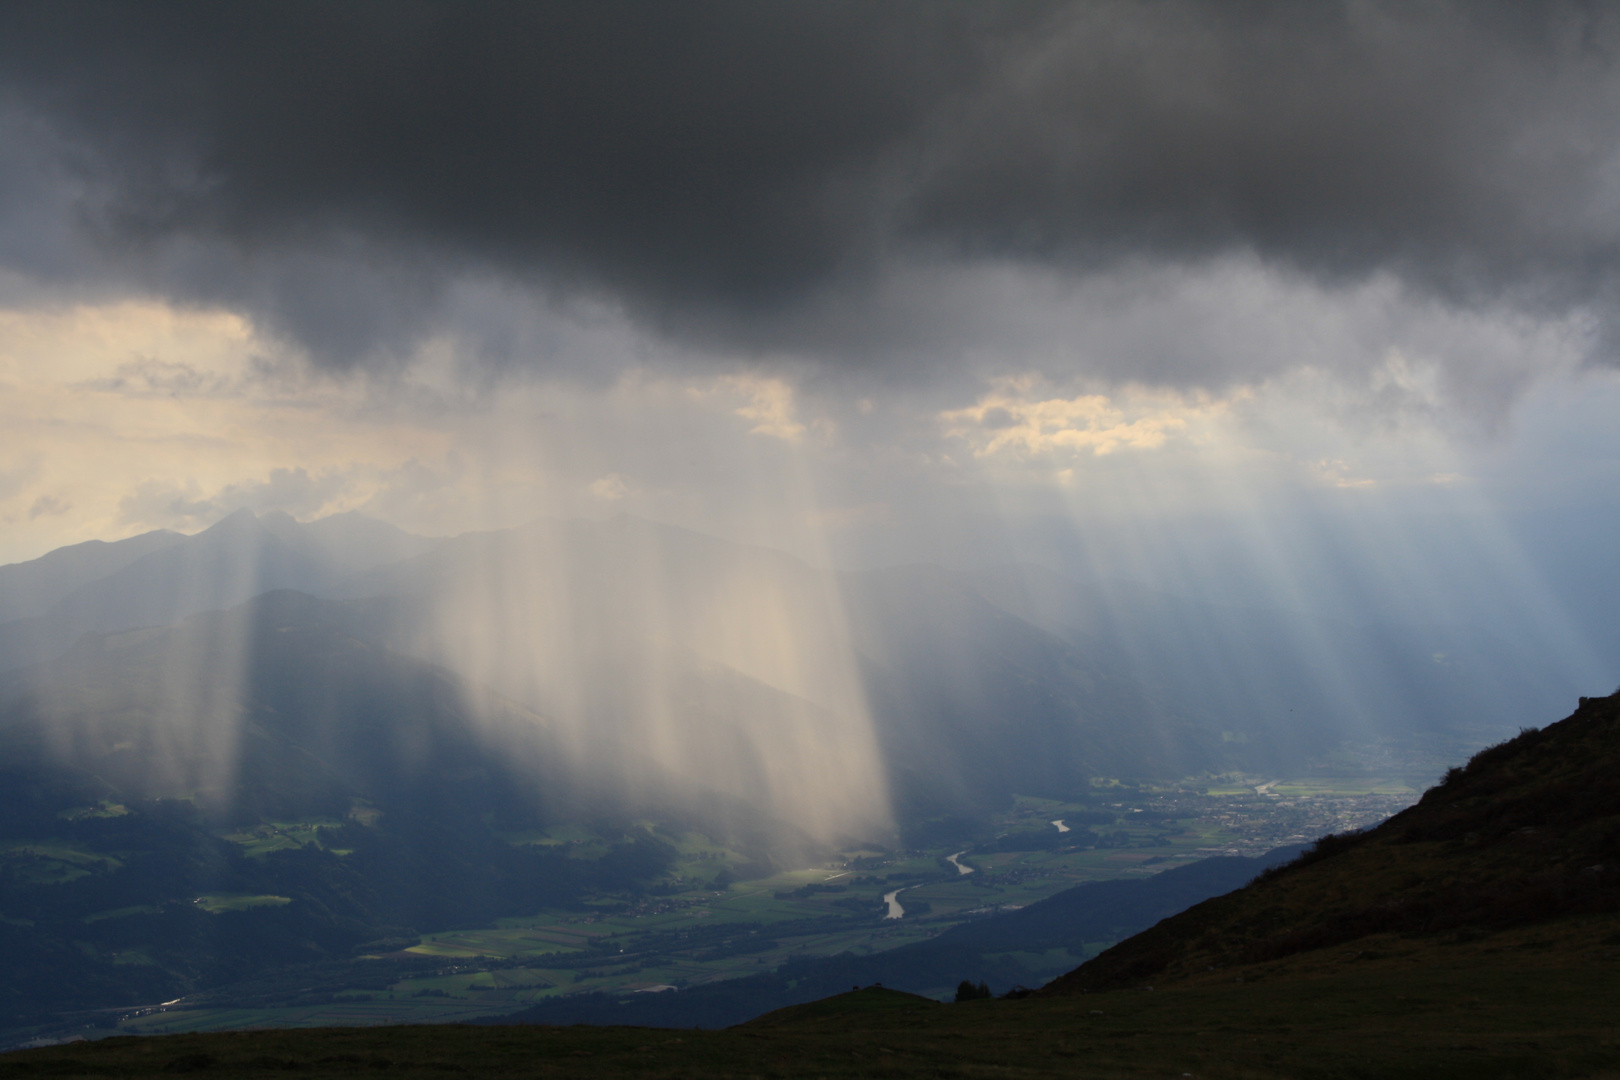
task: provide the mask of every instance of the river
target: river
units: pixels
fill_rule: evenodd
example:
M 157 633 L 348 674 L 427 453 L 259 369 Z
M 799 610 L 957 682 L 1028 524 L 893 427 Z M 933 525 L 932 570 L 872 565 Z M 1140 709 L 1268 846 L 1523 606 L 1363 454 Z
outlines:
M 965 866 L 958 861 L 959 857 L 965 853 L 965 849 L 947 857 L 947 861 L 957 868 L 959 875 L 964 875 L 971 874 L 975 870 L 970 866 Z
M 1055 826 L 1059 833 L 1066 833 L 1070 831 L 1070 828 L 1065 824 L 1063 819 L 1051 821 L 1051 824 Z
M 904 909 L 897 898 L 901 890 L 897 889 L 884 895 L 883 900 L 887 904 L 888 910 L 885 919 L 901 919 L 904 914 Z

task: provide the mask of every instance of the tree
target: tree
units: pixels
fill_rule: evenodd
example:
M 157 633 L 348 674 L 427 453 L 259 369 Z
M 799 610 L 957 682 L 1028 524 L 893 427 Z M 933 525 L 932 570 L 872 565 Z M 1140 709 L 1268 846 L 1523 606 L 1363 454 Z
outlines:
M 975 984 L 969 980 L 963 980 L 957 988 L 954 1001 L 959 1002 L 993 998 L 992 993 L 986 982 L 982 981 Z

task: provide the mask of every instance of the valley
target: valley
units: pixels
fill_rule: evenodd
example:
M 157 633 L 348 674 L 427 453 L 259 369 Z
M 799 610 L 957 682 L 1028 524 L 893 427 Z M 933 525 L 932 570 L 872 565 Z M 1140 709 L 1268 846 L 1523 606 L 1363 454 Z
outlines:
M 916 565 L 847 573 L 643 519 L 556 520 L 432 541 L 354 514 L 309 522 L 242 511 L 193 536 L 142 538 L 3 569 L 13 598 L 0 626 L 0 945 L 14 958 L 0 983 L 0 1041 L 267 1026 L 456 1021 L 531 1015 L 546 1022 L 725 1024 L 866 980 L 944 998 L 966 977 L 998 989 L 1038 985 L 1162 916 L 1247 880 L 1272 853 L 1384 819 L 1500 730 L 1467 694 L 1435 713 L 1385 714 L 1346 696 L 1283 645 L 1308 633 L 1349 635 L 1368 649 L 1368 685 L 1414 684 L 1445 700 L 1456 670 L 1427 662 L 1423 643 L 1140 593 L 1122 607 L 1087 586 L 1017 568 L 976 576 Z M 1217 683 L 1202 641 L 1263 655 L 1271 689 L 1248 697 L 1204 692 Z M 1132 900 L 1088 886 L 1165 881 Z M 1061 899 L 1075 917 L 1022 916 Z
M 959 862 L 974 872 L 961 875 L 947 858 L 963 850 L 961 840 L 901 851 L 850 850 L 819 866 L 715 887 L 714 875 L 743 858 L 693 833 L 666 837 L 651 822 L 642 825 L 680 853 L 652 894 L 609 893 L 587 896 L 582 903 L 499 920 L 485 927 L 425 933 L 416 944 L 333 968 L 323 975 L 331 984 L 311 995 L 308 971 L 288 972 L 285 986 L 265 982 L 207 991 L 176 1002 L 117 1014 L 116 1025 L 86 1033 L 102 1035 L 356 1024 L 446 1023 L 503 1014 L 572 995 L 669 993 L 748 975 L 793 961 L 847 954 L 867 956 L 936 938 L 947 928 L 1013 911 L 1082 883 L 1148 876 L 1213 855 L 1256 855 L 1332 832 L 1374 824 L 1408 805 L 1418 793 L 1398 780 L 1368 774 L 1278 778 L 1230 774 L 1175 783 L 1147 784 L 1097 778 L 1083 802 L 1020 796 L 1007 810 L 980 825 L 989 836 L 967 847 Z M 610 840 L 576 826 L 512 838 L 520 843 L 562 846 L 586 859 L 608 850 Z M 1035 982 L 1061 974 L 1079 962 L 1075 953 L 1060 949 L 1016 956 Z M 319 821 L 230 838 L 259 850 L 269 836 L 318 838 Z M 905 916 L 886 920 L 880 894 L 898 888 Z M 1350 749 L 1335 758 L 1340 773 L 1379 757 Z M 935 997 L 949 998 L 953 983 L 926 988 Z M 1113 943 L 1101 939 L 1086 946 L 1089 955 Z
M 0 1058 L 0 1077 L 285 1074 L 333 1077 L 386 1068 L 390 1075 L 571 1076 L 927 1076 L 1003 1078 L 1192 1076 L 1236 1080 L 1613 1076 L 1620 1064 L 1612 1006 L 1620 986 L 1620 928 L 1612 863 L 1619 796 L 1613 770 L 1620 698 L 1588 699 L 1566 720 L 1489 747 L 1448 772 L 1414 804 L 1371 830 L 1324 839 L 1299 856 L 1132 935 L 1037 991 L 947 1004 L 878 984 L 855 982 L 717 1031 L 665 1026 L 537 1024 L 535 1010 L 502 1027 L 462 1023 L 383 1027 L 355 1003 L 345 1026 L 116 1038 L 26 1050 Z M 609 959 L 632 942 L 600 911 L 573 923 L 526 928 L 536 937 Z M 511 987 L 526 974 L 487 962 L 481 985 Z M 615 917 L 648 919 L 692 911 L 675 904 L 662 911 L 626 910 Z M 452 964 L 419 974 L 423 983 L 466 974 Z M 1264 780 L 1255 796 L 1307 785 Z M 442 983 L 419 992 L 422 1001 L 453 993 Z M 478 948 L 483 939 L 440 940 L 453 947 Z M 1152 812 L 1123 804 L 1122 822 Z M 1013 816 L 1050 808 L 1021 800 Z M 1166 882 L 1192 867 L 1147 878 Z

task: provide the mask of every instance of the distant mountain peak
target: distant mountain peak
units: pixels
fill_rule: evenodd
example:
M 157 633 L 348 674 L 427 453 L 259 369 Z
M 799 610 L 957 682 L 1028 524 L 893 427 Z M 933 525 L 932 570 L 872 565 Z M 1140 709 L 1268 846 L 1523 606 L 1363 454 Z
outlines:
M 207 528 L 193 536 L 198 537 L 216 537 L 241 534 L 262 529 L 258 517 L 251 509 L 241 508 L 223 517 Z
M 284 542 L 295 544 L 302 543 L 304 539 L 303 526 L 290 514 L 282 510 L 272 510 L 258 516 L 257 521 L 260 526 Z

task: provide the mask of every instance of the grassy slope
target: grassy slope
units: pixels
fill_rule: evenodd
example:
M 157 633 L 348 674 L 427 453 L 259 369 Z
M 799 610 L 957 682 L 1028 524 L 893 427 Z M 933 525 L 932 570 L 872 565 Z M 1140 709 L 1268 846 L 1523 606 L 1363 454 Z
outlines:
M 1437 953 L 1469 941 L 1486 941 L 1508 930 L 1534 926 L 1542 948 L 1571 957 L 1620 944 L 1609 925 L 1620 908 L 1620 696 L 1588 700 L 1567 720 L 1483 751 L 1432 789 L 1417 804 L 1367 833 L 1324 839 L 1311 854 L 1242 890 L 1205 902 L 1109 950 L 1046 988 L 1048 993 L 1066 993 L 1190 979 L 1222 979 L 1242 966 L 1267 963 L 1309 968 L 1315 956 L 1404 948 Z
M 635 1028 L 419 1027 L 269 1031 L 109 1040 L 0 1056 L 0 1077 L 149 1075 L 350 1077 L 354 1076 L 611 1077 L 1094 1077 L 1369 1078 L 1620 1076 L 1614 965 L 1531 962 L 1505 969 L 1499 958 L 1467 951 L 1440 963 L 1373 962 L 1326 978 L 1231 983 L 1148 993 L 1138 991 L 941 1005 L 891 991 L 866 989 L 721 1032 Z

